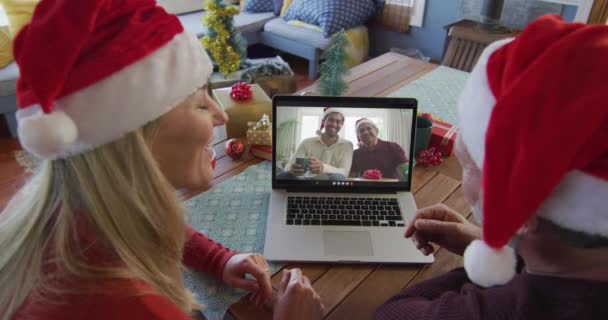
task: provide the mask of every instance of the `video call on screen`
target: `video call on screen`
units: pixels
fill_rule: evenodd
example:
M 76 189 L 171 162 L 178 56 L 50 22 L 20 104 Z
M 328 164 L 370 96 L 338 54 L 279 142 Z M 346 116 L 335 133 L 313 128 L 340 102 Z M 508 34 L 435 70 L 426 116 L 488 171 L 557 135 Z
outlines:
M 355 183 L 360 181 L 371 182 L 398 182 L 407 180 L 410 166 L 410 146 L 412 138 L 413 109 L 363 108 L 346 108 L 338 106 L 326 106 L 332 108 L 338 108 L 341 113 L 331 113 L 324 117 L 323 107 L 296 107 L 276 106 L 276 167 L 275 175 L 277 180 L 329 180 L 344 184 Z

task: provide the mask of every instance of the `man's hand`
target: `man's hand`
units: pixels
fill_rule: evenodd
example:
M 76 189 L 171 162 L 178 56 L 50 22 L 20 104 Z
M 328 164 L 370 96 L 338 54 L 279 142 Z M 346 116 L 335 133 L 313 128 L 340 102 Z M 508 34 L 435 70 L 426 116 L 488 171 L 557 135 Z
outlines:
M 324 164 L 317 158 L 313 156 L 309 158 L 309 164 L 311 172 L 315 173 L 316 174 L 320 174 L 324 173 Z
M 405 234 L 406 239 L 412 237 L 417 247 L 423 254 L 427 255 L 431 254 L 434 250 L 430 243 L 433 243 L 443 247 L 455 254 L 462 255 L 467 246 L 475 239 L 481 239 L 482 233 L 481 229 L 467 220 L 457 212 L 442 204 L 419 209 L 414 219 L 409 224 Z
M 305 174 L 305 170 L 304 169 L 301 165 L 297 164 L 292 164 L 290 169 L 290 173 L 295 176 L 301 176 Z
M 294 320 L 305 319 L 307 320 L 322 319 L 324 307 L 321 302 L 320 297 L 312 287 L 308 278 L 302 275 L 301 270 L 297 269 L 283 271 L 282 279 L 278 289 L 277 298 L 274 310 L 273 319 L 278 320 L 285 320 L 283 319 Z
M 222 277 L 223 281 L 232 287 L 244 289 L 253 292 L 255 303 L 259 308 L 265 303 L 271 301 L 273 294 L 272 287 L 270 281 L 270 272 L 269 267 L 264 257 L 258 254 L 236 254 L 229 259 L 225 266 Z M 256 280 L 245 279 L 246 273 L 252 275 Z

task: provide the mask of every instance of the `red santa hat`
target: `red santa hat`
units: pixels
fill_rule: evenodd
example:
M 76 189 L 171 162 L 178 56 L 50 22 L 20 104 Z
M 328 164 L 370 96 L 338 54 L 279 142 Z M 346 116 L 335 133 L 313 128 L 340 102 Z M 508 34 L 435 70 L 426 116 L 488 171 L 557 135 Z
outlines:
M 317 135 L 321 135 L 324 128 L 324 123 L 328 115 L 332 113 L 339 113 L 345 120 L 345 114 L 343 110 L 339 108 L 331 107 L 324 107 L 324 112 L 323 116 L 321 120 L 320 127 L 316 132 Z
M 513 250 L 506 245 L 524 223 L 535 214 L 545 218 L 562 227 L 595 235 L 608 236 L 608 215 L 605 200 L 608 196 L 608 111 L 605 94 L 608 87 L 608 41 L 608 26 L 563 22 L 559 16 L 549 15 L 535 20 L 515 39 L 505 40 L 492 44 L 483 52 L 477 65 L 472 72 L 459 102 L 459 112 L 463 141 L 473 160 L 482 171 L 482 209 L 483 241 L 474 241 L 465 251 L 464 264 L 470 280 L 484 287 L 504 284 L 512 278 L 515 272 L 515 256 Z
M 17 99 L 19 107 L 17 114 L 19 139 L 24 148 L 42 158 L 52 159 L 80 153 L 115 140 L 169 111 L 206 82 L 212 71 L 211 61 L 196 38 L 186 33 L 176 16 L 167 13 L 152 0 L 96 1 L 42 0 L 37 6 L 30 24 L 23 28 L 15 40 L 14 47 L 15 58 L 20 68 L 20 76 L 17 86 Z

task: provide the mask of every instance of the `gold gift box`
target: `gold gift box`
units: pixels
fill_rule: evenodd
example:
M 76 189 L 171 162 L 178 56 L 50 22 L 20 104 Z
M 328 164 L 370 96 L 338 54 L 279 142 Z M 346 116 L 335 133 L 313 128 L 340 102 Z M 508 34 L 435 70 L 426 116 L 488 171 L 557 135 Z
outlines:
M 248 142 L 252 145 L 268 146 L 272 146 L 272 132 L 271 127 L 266 130 L 254 130 L 255 122 L 249 122 L 249 128 L 246 133 L 247 138 Z
M 212 89 L 212 96 L 228 115 L 229 119 L 226 124 L 227 138 L 234 138 L 245 137 L 248 129 L 248 122 L 258 122 L 265 113 L 272 119 L 272 102 L 259 85 L 252 83 L 252 98 L 245 100 L 235 100 L 230 97 L 231 88 Z

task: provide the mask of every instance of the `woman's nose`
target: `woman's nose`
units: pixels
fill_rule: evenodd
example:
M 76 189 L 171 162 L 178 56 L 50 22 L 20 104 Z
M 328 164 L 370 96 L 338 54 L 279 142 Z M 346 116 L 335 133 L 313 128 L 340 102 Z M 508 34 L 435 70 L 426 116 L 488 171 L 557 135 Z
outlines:
M 224 125 L 228 120 L 228 116 L 224 110 L 212 100 L 211 99 L 211 103 L 213 104 L 214 115 L 213 113 L 213 125 L 216 126 Z

